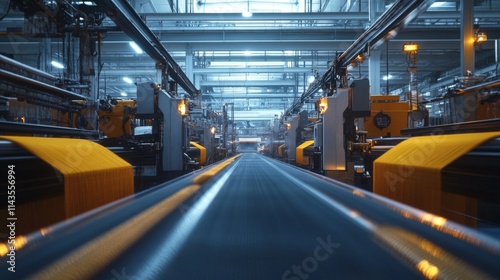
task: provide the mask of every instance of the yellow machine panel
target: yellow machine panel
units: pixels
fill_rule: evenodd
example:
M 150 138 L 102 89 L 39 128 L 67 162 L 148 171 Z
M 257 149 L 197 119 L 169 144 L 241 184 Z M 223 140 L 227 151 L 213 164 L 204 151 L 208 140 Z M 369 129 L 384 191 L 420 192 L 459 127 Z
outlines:
M 109 138 L 116 138 L 132 134 L 132 128 L 131 123 L 133 116 L 131 109 L 135 108 L 135 100 L 117 100 L 117 104 L 112 106 L 112 111 L 110 112 L 102 110 L 99 110 L 99 126 L 102 133 Z
M 191 141 L 190 140 L 190 145 L 191 145 L 199 149 L 200 151 L 199 159 L 198 160 L 200 165 L 204 165 L 206 162 L 206 148 L 199 144 L 195 142 Z
M 401 130 L 407 128 L 407 123 L 409 108 L 409 103 L 399 101 L 399 96 L 383 95 L 370 95 L 371 113 L 370 117 L 365 118 L 364 129 L 368 132 L 367 136 L 368 138 L 393 136 L 401 136 Z
M 304 149 L 314 144 L 314 140 L 308 140 L 299 145 L 296 149 L 296 163 L 302 165 L 308 165 L 309 163 L 308 158 L 304 156 L 303 151 L 304 153 Z

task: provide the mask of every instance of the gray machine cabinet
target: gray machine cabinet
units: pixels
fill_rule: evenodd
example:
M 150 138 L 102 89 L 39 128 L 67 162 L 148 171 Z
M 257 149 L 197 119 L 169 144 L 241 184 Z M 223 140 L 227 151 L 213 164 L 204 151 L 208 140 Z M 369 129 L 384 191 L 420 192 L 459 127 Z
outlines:
M 163 124 L 162 143 L 163 141 L 163 152 L 162 156 L 163 160 L 163 171 L 179 171 L 183 170 L 183 118 L 179 113 L 177 109 L 179 102 L 183 99 L 170 97 L 164 90 L 160 90 L 158 96 L 159 109 L 163 112 L 164 117 Z

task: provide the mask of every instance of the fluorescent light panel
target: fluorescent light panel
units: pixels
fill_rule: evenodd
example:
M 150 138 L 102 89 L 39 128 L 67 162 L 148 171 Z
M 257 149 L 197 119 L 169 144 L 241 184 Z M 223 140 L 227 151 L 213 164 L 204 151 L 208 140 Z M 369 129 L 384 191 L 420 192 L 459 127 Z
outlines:
M 129 44 L 134 50 L 137 54 L 142 54 L 143 52 L 143 50 L 134 42 L 130 42 Z
M 62 69 L 64 68 L 64 65 L 59 62 L 55 61 L 53 61 L 52 60 L 51 65 L 55 67 L 55 68 Z
M 253 14 L 249 11 L 244 11 L 243 13 L 242 11 L 242 16 L 246 18 L 252 17 Z
M 256 67 L 285 67 L 286 62 L 282 61 L 251 61 L 247 62 L 241 61 L 212 61 L 210 65 L 210 68 L 218 67 L 225 68 L 237 68 Z

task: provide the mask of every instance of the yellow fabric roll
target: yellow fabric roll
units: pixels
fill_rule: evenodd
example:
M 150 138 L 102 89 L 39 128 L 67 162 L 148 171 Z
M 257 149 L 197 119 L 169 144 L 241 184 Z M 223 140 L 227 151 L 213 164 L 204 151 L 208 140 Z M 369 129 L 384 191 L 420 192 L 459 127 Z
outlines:
M 204 165 L 206 162 L 206 148 L 199 144 L 193 141 L 190 141 L 190 145 L 191 145 L 199 149 L 200 150 L 200 154 L 199 163 L 200 165 Z
M 299 164 L 304 165 L 309 165 L 308 158 L 304 157 L 303 153 L 305 148 L 306 148 L 314 144 L 314 140 L 308 140 L 299 145 L 296 149 L 296 163 Z
M 128 163 L 101 145 L 87 140 L 77 139 L 33 137 L 1 136 L 0 139 L 11 141 L 30 152 L 56 169 L 62 174 L 64 181 L 64 189 L 65 217 L 68 218 L 134 193 L 134 178 L 132 166 Z
M 441 184 L 441 172 L 443 168 L 483 143 L 496 137 L 500 137 L 500 132 L 488 132 L 484 133 L 477 133 L 442 135 L 414 137 L 406 140 L 391 149 L 375 160 L 373 168 L 373 192 L 436 214 L 441 214 L 442 199 Z

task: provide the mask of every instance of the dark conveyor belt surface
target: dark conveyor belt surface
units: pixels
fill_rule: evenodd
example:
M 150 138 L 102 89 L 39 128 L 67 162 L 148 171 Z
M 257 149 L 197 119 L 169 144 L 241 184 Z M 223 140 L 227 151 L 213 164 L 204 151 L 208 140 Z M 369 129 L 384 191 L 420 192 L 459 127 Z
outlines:
M 473 279 L 492 279 L 500 277 L 500 245 L 497 241 L 433 215 L 419 211 L 257 154 L 244 154 L 217 172 L 203 171 L 146 192 L 91 217 L 87 215 L 83 221 L 61 226 L 51 234 L 32 237 L 34 245 L 28 246 L 18 252 L 18 276 L 39 279 L 62 275 L 64 279 L 74 278 L 109 279 L 355 279 L 436 279 L 440 278 Z M 183 190 L 197 185 L 201 188 L 181 202 L 167 215 L 162 215 L 135 240 L 126 238 L 140 227 L 147 227 L 141 222 L 156 216 L 158 211 L 140 217 L 130 230 L 119 231 L 107 241 L 98 243 L 122 224 L 127 224 L 141 213 Z M 95 252 L 94 256 L 78 258 L 87 251 Z M 2 280 L 6 271 L 5 260 L 0 275 Z M 100 255 L 111 255 L 104 264 Z M 69 265 L 70 275 L 63 267 Z M 90 278 L 85 270 L 93 271 Z
M 154 264 L 155 270 L 143 267 L 128 271 L 132 275 L 138 275 L 156 278 L 167 275 L 173 279 L 245 279 L 294 279 L 293 276 L 305 279 L 310 275 L 314 279 L 337 278 L 344 279 L 348 278 L 385 277 L 394 273 L 417 277 L 416 273 L 403 266 L 382 266 L 373 259 L 385 259 L 389 262 L 396 261 L 388 253 L 371 242 L 372 237 L 366 231 L 360 231 L 360 225 L 335 211 L 331 211 L 330 206 L 308 192 L 295 178 L 278 169 L 263 157 L 253 154 L 245 154 L 217 183 L 205 192 L 205 196 L 197 200 L 194 214 L 187 213 L 178 230 L 173 236 L 155 235 L 155 239 L 165 237 L 162 241 L 147 247 L 137 246 L 137 260 L 142 259 L 148 264 Z M 158 232 L 169 232 L 169 225 L 165 224 Z M 360 269 L 359 261 L 371 265 Z M 348 252 L 367 252 L 364 254 L 353 254 Z

